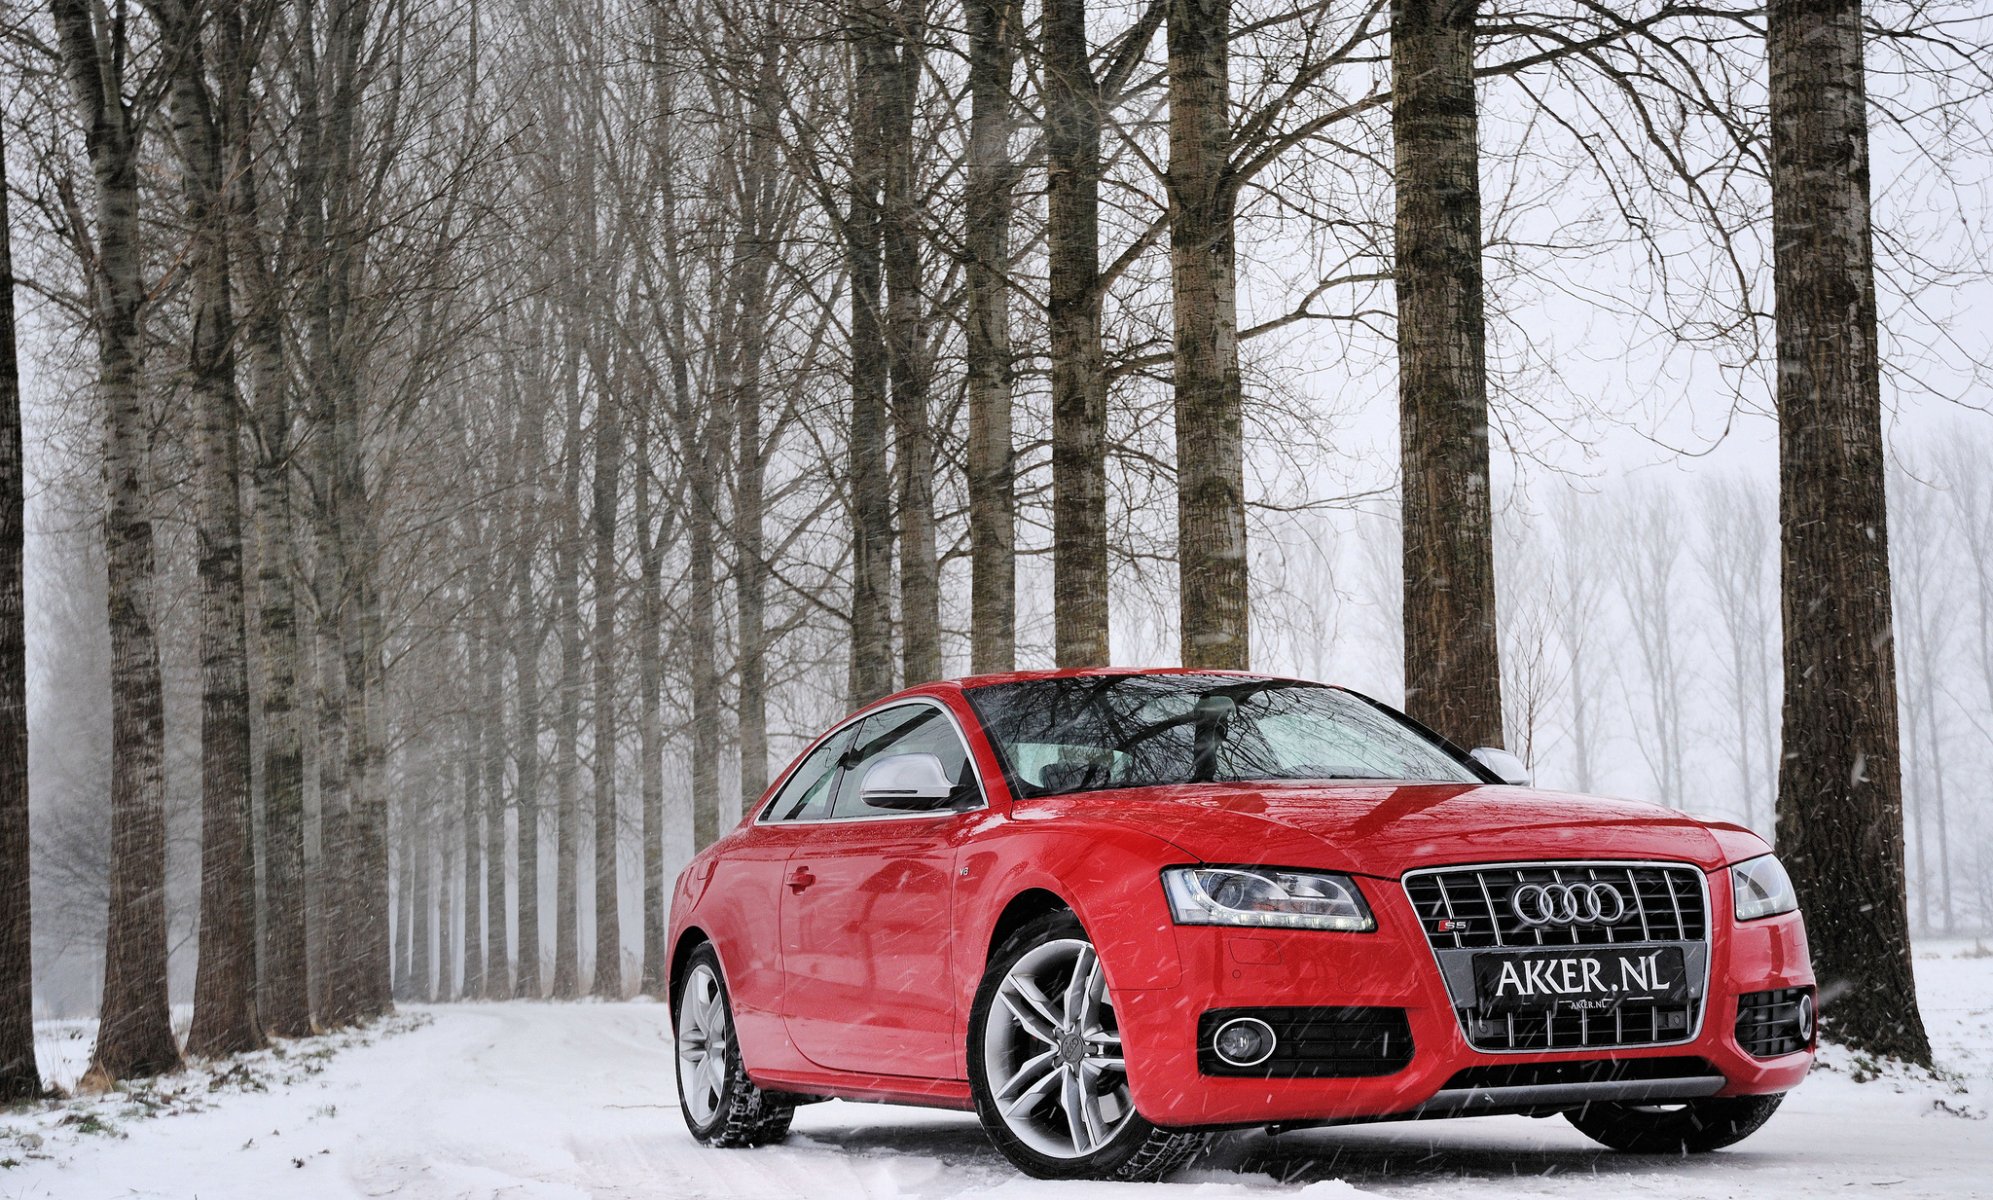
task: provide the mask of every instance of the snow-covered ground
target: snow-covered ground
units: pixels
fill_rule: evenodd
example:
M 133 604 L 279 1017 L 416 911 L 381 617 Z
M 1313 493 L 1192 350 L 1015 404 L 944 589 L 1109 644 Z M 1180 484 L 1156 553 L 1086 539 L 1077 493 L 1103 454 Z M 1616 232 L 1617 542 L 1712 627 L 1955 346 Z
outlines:
M 788 1144 L 755 1151 L 708 1151 L 691 1142 L 676 1112 L 664 1007 L 653 1004 L 497 1004 L 414 1009 L 382 1030 L 292 1046 L 221 1075 L 198 1067 L 133 1100 L 117 1097 L 0 1117 L 0 1199 L 110 1200 L 121 1197 L 217 1200 L 371 1197 L 500 1199 L 754 1197 L 848 1198 L 990 1196 L 1020 1199 L 1154 1195 L 1206 1198 L 1286 1196 L 1317 1200 L 1368 1193 L 1439 1197 L 1640 1197 L 1993 1196 L 1993 960 L 1953 944 L 1926 947 L 1918 964 L 1924 1012 L 1955 1085 L 1866 1081 L 1843 1054 L 1815 1073 L 1764 1131 L 1733 1150 L 1689 1160 L 1626 1157 L 1600 1151 L 1559 1119 L 1492 1118 L 1228 1137 L 1174 1185 L 1046 1185 L 1017 1176 L 986 1143 L 971 1116 L 834 1102 L 802 1110 Z M 87 1054 L 87 1028 L 50 1026 L 43 1065 L 66 1084 Z

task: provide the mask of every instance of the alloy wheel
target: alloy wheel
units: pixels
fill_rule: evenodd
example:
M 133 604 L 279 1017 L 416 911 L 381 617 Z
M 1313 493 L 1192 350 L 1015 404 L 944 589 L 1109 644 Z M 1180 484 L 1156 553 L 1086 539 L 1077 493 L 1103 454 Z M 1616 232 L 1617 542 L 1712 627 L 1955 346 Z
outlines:
M 726 1004 L 713 969 L 703 962 L 693 968 L 681 994 L 677 1041 L 681 1093 L 689 1115 L 699 1126 L 712 1122 L 721 1105 L 727 1083 L 730 1024 Z
M 1021 957 L 1003 977 L 985 1025 L 983 1056 L 988 1086 L 1002 1121 L 1012 1134 L 1036 1152 L 1057 1159 L 1081 1159 L 1105 1146 L 1133 1115 L 1119 1033 L 1100 961 L 1092 945 L 1082 939 L 1066 938 L 1044 942 Z

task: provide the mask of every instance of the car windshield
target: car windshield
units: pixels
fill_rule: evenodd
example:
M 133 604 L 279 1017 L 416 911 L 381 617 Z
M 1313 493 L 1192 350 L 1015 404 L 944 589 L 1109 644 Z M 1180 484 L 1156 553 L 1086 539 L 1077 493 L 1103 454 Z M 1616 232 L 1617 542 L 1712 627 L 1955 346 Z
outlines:
M 1482 781 L 1447 748 L 1379 706 L 1344 690 L 1302 682 L 1215 675 L 1130 675 L 1053 678 L 992 684 L 966 692 L 1020 793 L 1031 796 L 1185 783 L 1285 780 L 1382 779 L 1473 783 Z

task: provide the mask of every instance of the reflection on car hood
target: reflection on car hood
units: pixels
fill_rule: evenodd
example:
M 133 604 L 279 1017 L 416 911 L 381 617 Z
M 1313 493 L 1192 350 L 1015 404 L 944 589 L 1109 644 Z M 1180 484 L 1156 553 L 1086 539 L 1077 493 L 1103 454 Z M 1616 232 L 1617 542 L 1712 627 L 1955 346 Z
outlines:
M 1013 807 L 1014 818 L 1098 821 L 1142 829 L 1163 838 L 1202 861 L 1324 867 L 1390 877 L 1421 866 L 1530 859 L 1645 858 L 1689 861 L 1710 869 L 1760 851 L 1756 836 L 1737 826 L 1710 823 L 1658 805 L 1502 786 L 1361 781 L 1326 784 L 1205 784 L 1109 790 L 1021 800 Z

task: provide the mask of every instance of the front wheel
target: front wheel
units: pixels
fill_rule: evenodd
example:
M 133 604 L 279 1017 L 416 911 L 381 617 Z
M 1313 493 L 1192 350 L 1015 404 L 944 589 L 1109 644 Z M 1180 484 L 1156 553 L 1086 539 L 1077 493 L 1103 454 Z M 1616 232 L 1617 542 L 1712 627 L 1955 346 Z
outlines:
M 1714 1151 L 1740 1142 L 1765 1124 L 1781 1104 L 1784 1094 L 1698 1099 L 1676 1104 L 1654 1105 L 1596 1103 L 1565 1113 L 1568 1120 L 1584 1134 L 1613 1149 L 1631 1153 L 1676 1155 Z
M 1142 1118 L 1132 1106 L 1119 1032 L 1100 959 L 1075 916 L 1061 911 L 1026 924 L 1002 944 L 991 958 L 972 1010 L 968 1049 L 970 1081 L 979 1119 L 1001 1153 L 1027 1174 L 1044 1179 L 1154 1180 L 1185 1165 L 1206 1144 L 1204 1135 L 1159 1129 Z
M 734 1033 L 730 1004 L 716 951 L 709 944 L 698 947 L 689 961 L 673 1007 L 680 1109 L 690 1132 L 699 1142 L 719 1147 L 750 1147 L 782 1140 L 788 1133 L 794 1110 L 794 1098 L 758 1088 L 747 1076 Z

